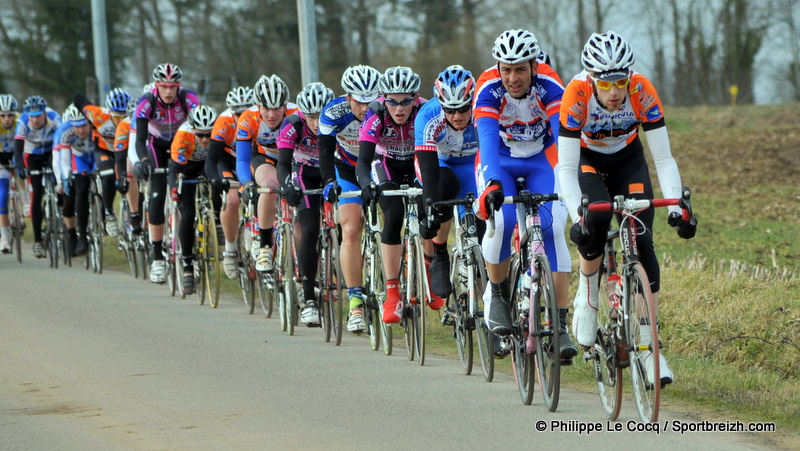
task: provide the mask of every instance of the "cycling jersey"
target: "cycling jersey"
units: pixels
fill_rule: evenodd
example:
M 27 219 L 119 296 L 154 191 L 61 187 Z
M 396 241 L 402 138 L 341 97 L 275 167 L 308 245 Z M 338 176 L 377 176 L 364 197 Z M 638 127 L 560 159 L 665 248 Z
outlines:
M 498 179 L 499 163 L 499 156 L 510 156 L 514 158 L 529 158 L 551 147 L 557 140 L 557 130 L 551 124 L 558 124 L 558 117 L 562 99 L 563 86 L 559 77 L 551 67 L 539 62 L 537 71 L 525 96 L 520 99 L 512 98 L 503 85 L 499 70 L 495 66 L 483 72 L 477 83 L 474 106 L 474 115 L 481 143 L 481 160 L 487 182 Z
M 236 170 L 239 181 L 243 184 L 247 181 L 253 179 L 250 169 L 250 161 L 253 156 L 252 149 L 255 142 L 257 154 L 264 155 L 275 163 L 279 156 L 277 149 L 277 139 L 281 126 L 272 130 L 261 117 L 258 104 L 242 113 L 237 124 L 236 133 L 236 155 L 237 159 Z M 286 106 L 286 116 L 298 110 L 296 105 L 290 102 Z
M 0 125 L 0 153 L 13 153 L 14 149 L 14 140 L 16 128 L 16 122 L 19 118 L 19 114 L 15 112 L 14 121 L 8 129 L 1 124 Z
M 415 120 L 415 150 L 437 152 L 439 160 L 446 161 L 462 159 L 473 161 L 478 149 L 477 135 L 473 126 L 469 124 L 464 130 L 455 130 L 447 121 L 438 99 L 432 99 L 422 106 Z
M 377 154 L 389 159 L 404 161 L 409 161 L 414 158 L 415 118 L 426 99 L 418 97 L 411 113 L 405 124 L 396 124 L 392 119 L 382 97 L 371 103 L 365 117 L 359 136 L 360 141 L 375 143 Z
M 633 141 L 637 135 L 640 124 L 657 122 L 663 119 L 663 106 L 652 84 L 642 75 L 632 71 L 627 98 L 618 110 L 609 112 L 601 105 L 594 93 L 594 87 L 588 73 L 584 70 L 573 78 L 565 90 L 562 102 L 560 121 L 564 136 L 581 137 L 581 146 L 594 151 L 606 154 L 618 152 Z
M 29 116 L 24 112 L 18 119 L 14 139 L 24 141 L 23 150 L 24 154 L 42 155 L 52 151 L 54 135 L 56 130 L 61 123 L 60 116 L 48 106 L 45 113 L 46 119 L 44 126 L 39 129 L 31 129 L 29 126 Z
M 86 117 L 93 126 L 92 136 L 97 140 L 98 147 L 104 150 L 113 151 L 116 132 L 116 126 L 113 121 L 111 113 L 109 109 L 94 105 L 82 94 L 76 94 L 73 98 L 73 103 Z
M 82 173 L 94 170 L 95 152 L 98 148 L 90 133 L 86 138 L 80 138 L 69 123 L 64 123 L 55 131 L 54 146 L 53 171 L 56 177 L 59 182 L 66 181 L 69 177 L 71 173 Z
M 157 94 L 157 89 L 152 92 L 154 99 L 147 95 L 142 96 L 139 100 L 134 115 L 135 119 L 145 119 L 148 123 L 147 131 L 151 137 L 169 142 L 173 139 L 179 127 L 188 119 L 188 115 L 190 110 L 199 106 L 201 102 L 194 91 L 181 88 L 177 97 L 170 105 L 166 105 Z M 181 95 L 185 95 L 186 106 L 185 109 L 180 100 Z
M 236 155 L 236 133 L 237 125 L 235 120 L 233 111 L 229 108 L 220 113 L 213 126 L 211 139 L 215 141 L 219 141 L 224 143 L 226 152 L 235 157 Z
M 185 165 L 190 161 L 204 161 L 207 153 L 208 149 L 200 144 L 190 124 L 187 122 L 182 124 L 175 136 L 171 145 L 171 160 L 180 165 Z
M 277 145 L 279 149 L 290 148 L 294 149 L 293 154 L 293 162 L 307 166 L 317 168 L 319 167 L 319 152 L 317 135 L 307 126 L 305 113 L 298 111 L 286 117 L 280 129 L 277 141 Z
M 322 111 L 320 116 L 319 135 L 332 136 L 336 138 L 335 158 L 351 166 L 355 166 L 358 157 L 359 147 L 359 130 L 362 123 L 352 112 L 346 95 L 336 98 L 325 106 Z

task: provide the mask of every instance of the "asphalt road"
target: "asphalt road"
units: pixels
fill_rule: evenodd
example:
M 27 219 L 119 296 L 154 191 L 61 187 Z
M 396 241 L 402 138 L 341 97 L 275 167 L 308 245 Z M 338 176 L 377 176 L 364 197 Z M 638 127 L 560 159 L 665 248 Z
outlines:
M 619 422 L 606 423 L 595 394 L 563 390 L 558 412 L 549 414 L 537 396 L 532 406 L 522 405 L 510 375 L 498 374 L 493 383 L 486 383 L 480 374 L 465 377 L 454 359 L 429 355 L 424 368 L 406 360 L 404 348 L 397 346 L 393 357 L 371 351 L 367 337 L 345 336 L 340 348 L 322 342 L 320 329 L 299 328 L 294 337 L 280 331 L 278 320 L 246 315 L 239 298 L 223 298 L 218 309 L 167 296 L 166 289 L 112 270 L 98 276 L 79 267 L 50 269 L 44 260 L 33 261 L 28 250 L 22 266 L 10 256 L 0 256 L 0 449 L 167 449 L 171 450 L 228 449 L 527 449 L 545 446 L 560 449 L 596 447 L 643 450 L 657 449 L 750 450 L 770 448 L 759 435 L 731 432 L 675 433 L 677 425 L 697 427 L 702 418 L 689 414 L 662 409 L 658 432 L 624 432 L 640 425 L 633 403 L 625 399 Z M 603 429 L 587 434 L 586 427 Z M 616 426 L 624 433 L 607 431 Z

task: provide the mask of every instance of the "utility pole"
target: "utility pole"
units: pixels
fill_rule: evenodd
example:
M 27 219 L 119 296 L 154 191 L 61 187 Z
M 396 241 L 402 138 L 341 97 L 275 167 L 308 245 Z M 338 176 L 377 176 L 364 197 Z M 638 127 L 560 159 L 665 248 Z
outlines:
M 110 75 L 108 45 L 105 0 L 92 0 L 91 4 L 92 10 L 93 44 L 95 67 L 95 72 L 97 80 L 98 94 L 97 103 L 101 105 L 110 89 Z
M 304 86 L 309 83 L 319 81 L 318 57 L 314 0 L 297 0 L 299 31 L 301 71 L 302 82 Z

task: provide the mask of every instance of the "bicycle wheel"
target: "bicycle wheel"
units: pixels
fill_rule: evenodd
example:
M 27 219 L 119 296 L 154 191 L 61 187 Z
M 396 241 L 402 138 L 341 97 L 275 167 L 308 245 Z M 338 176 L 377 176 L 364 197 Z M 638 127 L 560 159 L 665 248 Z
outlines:
M 149 267 L 150 263 L 149 254 L 150 254 L 149 247 L 149 241 L 145 232 L 141 232 L 135 239 L 136 259 L 138 266 L 138 272 L 141 276 L 143 280 L 148 281 L 149 279 Z M 147 227 L 146 223 L 143 227 Z
M 92 257 L 92 267 L 94 272 L 101 274 L 103 267 L 103 237 L 104 229 L 102 197 L 98 194 L 89 194 L 95 198 L 91 204 L 90 219 L 92 226 L 92 230 L 90 246 Z
M 205 242 L 209 234 L 206 229 L 202 214 L 197 214 L 195 218 L 195 239 L 193 249 L 194 264 L 193 267 L 193 274 L 195 282 L 195 291 L 198 297 L 198 301 L 199 305 L 204 305 L 206 294 L 205 261 L 204 263 L 206 248 Z
M 283 293 L 282 294 L 283 308 L 285 312 L 286 322 L 286 330 L 290 336 L 294 334 L 295 325 L 298 318 L 297 295 L 297 281 L 295 273 L 293 250 L 293 230 L 288 226 L 283 233 L 281 247 L 281 258 L 280 262 Z
M 474 300 L 474 310 L 470 307 L 470 314 L 474 322 L 474 330 L 477 337 L 478 351 L 485 380 L 490 383 L 493 379 L 494 371 L 494 363 L 492 335 L 484 321 L 484 296 L 488 282 L 488 277 L 480 247 L 474 246 L 470 251 L 469 256 L 471 263 L 468 268 L 473 274 L 473 280 L 472 285 L 469 289 Z
M 608 420 L 614 421 L 618 418 L 621 408 L 623 383 L 622 371 L 617 354 L 618 334 L 621 324 L 621 319 L 616 312 L 612 318 L 611 310 L 606 298 L 604 298 L 605 290 L 600 290 L 601 296 L 597 311 L 599 326 L 597 340 L 593 347 L 593 366 L 600 402 Z M 603 274 L 598 287 L 607 287 L 607 274 Z
M 331 244 L 323 230 L 321 231 L 317 241 L 317 253 L 318 257 L 317 266 L 317 273 L 316 290 L 318 297 L 318 306 L 317 306 L 324 342 L 329 342 L 332 334 L 332 318 L 328 304 L 330 300 L 330 289 L 332 281 L 331 266 Z
M 254 310 L 254 285 L 252 279 L 253 263 L 249 248 L 247 244 L 249 241 L 248 235 L 250 232 L 245 223 L 241 223 L 239 227 L 238 236 L 238 248 L 242 250 L 239 255 L 238 274 L 239 285 L 242 291 L 242 296 L 247 313 L 252 314 Z
M 536 370 L 539 386 L 543 396 L 546 407 L 552 412 L 556 411 L 559 402 L 561 366 L 560 359 L 559 314 L 555 292 L 555 285 L 547 256 L 538 254 L 535 261 L 539 277 L 538 281 L 532 282 L 539 287 L 535 290 L 533 316 L 533 331 L 536 348 L 535 352 Z
M 450 277 L 452 289 L 450 297 L 450 306 L 449 310 L 451 314 L 453 322 L 453 336 L 455 340 L 460 363 L 466 375 L 471 375 L 474 355 L 473 350 L 473 337 L 474 319 L 470 317 L 469 308 L 469 288 L 466 283 L 462 283 L 462 274 L 466 274 L 470 269 L 468 266 L 467 257 L 458 252 L 454 256 Z
M 344 280 L 339 259 L 339 248 L 338 239 L 335 229 L 331 229 L 328 233 L 328 240 L 330 244 L 329 254 L 330 258 L 327 264 L 329 268 L 328 305 L 334 343 L 338 347 L 341 343 L 343 332 L 343 302 L 348 299 Z
M 413 361 L 415 357 L 414 332 L 412 302 L 420 303 L 419 294 L 414 292 L 416 288 L 414 278 L 416 275 L 414 248 L 406 237 L 402 246 L 402 256 L 400 261 L 398 282 L 403 310 L 401 325 L 403 329 L 405 344 L 407 352 L 408 360 Z
M 59 227 L 58 223 L 60 218 L 56 201 L 54 195 L 47 195 L 49 198 L 47 209 L 47 236 L 45 249 L 46 249 L 49 259 L 50 267 L 56 269 L 58 268 L 58 243 Z
M 626 268 L 625 307 L 628 312 L 625 321 L 625 335 L 632 350 L 629 355 L 634 396 L 641 421 L 646 422 L 657 422 L 659 413 L 661 385 L 660 386 L 659 347 L 656 320 L 657 316 L 648 278 L 641 264 L 636 263 Z M 652 365 L 652 376 L 655 383 L 649 383 L 646 369 L 646 365 Z
M 201 271 L 204 277 L 204 283 L 208 296 L 211 307 L 216 308 L 219 302 L 221 278 L 221 265 L 217 229 L 214 214 L 212 210 L 206 210 L 203 214 L 203 222 L 205 235 L 203 240 L 204 246 L 202 253 L 203 257 L 202 262 L 203 266 Z M 255 292 L 255 274 L 252 274 L 251 281 L 252 291 Z M 251 308 L 250 313 L 254 310 Z
M 274 295 L 273 286 L 274 284 L 271 273 L 260 273 L 256 272 L 257 284 L 257 289 L 263 313 L 266 318 L 271 318 L 274 306 Z
M 524 289 L 519 286 L 520 271 L 524 270 L 518 257 L 514 257 L 511 263 L 509 272 L 511 280 L 511 316 L 513 324 L 511 340 L 512 344 L 512 367 L 517 387 L 523 404 L 530 405 L 533 401 L 536 366 L 533 350 L 528 348 L 529 322 L 527 312 L 519 312 L 518 307 L 525 297 L 529 296 L 529 289 Z
M 169 208 L 173 210 L 166 219 L 164 226 L 164 231 L 162 244 L 167 253 L 165 260 L 166 266 L 166 285 L 171 296 L 175 296 L 176 292 L 180 292 L 182 300 L 186 297 L 182 287 L 183 273 L 183 266 L 180 260 L 182 255 L 178 233 L 180 221 L 180 213 L 176 205 L 170 205 Z M 177 288 L 180 283 L 181 287 Z
M 20 264 L 22 261 L 22 255 L 21 246 L 24 227 L 23 210 L 22 202 L 18 195 L 14 195 L 10 203 L 9 216 L 10 223 L 12 226 L 13 249 L 16 255 L 16 259 Z
M 365 313 L 372 350 L 378 351 L 383 343 L 387 355 L 391 355 L 392 348 L 391 337 L 391 327 L 387 327 L 382 321 L 382 304 L 385 297 L 385 280 L 379 248 L 379 233 L 366 232 L 363 254 L 364 274 L 363 278 L 365 303 Z M 385 340 L 386 334 L 384 329 L 388 329 L 389 339 Z
M 123 251 L 128 262 L 131 274 L 134 278 L 138 278 L 138 268 L 136 260 L 136 253 L 133 244 L 133 237 L 131 232 L 130 213 L 129 205 L 126 197 L 123 194 L 120 204 L 119 216 L 118 216 L 122 226 L 118 240 L 118 247 Z

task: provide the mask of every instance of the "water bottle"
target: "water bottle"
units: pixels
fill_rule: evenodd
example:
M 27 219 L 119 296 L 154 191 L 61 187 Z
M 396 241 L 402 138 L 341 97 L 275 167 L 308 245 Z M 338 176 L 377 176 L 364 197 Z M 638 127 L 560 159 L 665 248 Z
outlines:
M 608 299 L 610 316 L 613 320 L 618 318 L 620 304 L 623 293 L 622 280 L 620 276 L 616 273 L 609 276 L 607 282 L 607 287 Z

